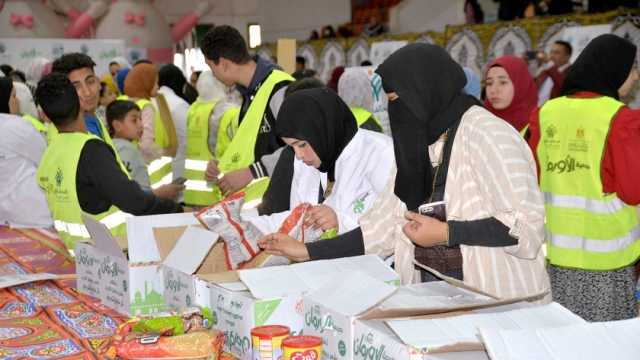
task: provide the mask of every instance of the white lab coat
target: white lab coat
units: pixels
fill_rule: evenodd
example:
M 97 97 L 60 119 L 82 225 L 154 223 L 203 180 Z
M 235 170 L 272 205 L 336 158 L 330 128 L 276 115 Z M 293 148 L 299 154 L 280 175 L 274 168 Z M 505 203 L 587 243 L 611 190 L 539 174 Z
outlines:
M 53 223 L 43 190 L 38 186 L 36 173 L 39 163 L 47 145 L 42 135 L 35 129 L 31 123 L 17 116 L 6 114 L 0 114 L 0 185 L 0 224 L 16 227 L 52 227 Z
M 172 164 L 173 179 L 183 177 L 184 173 L 186 153 L 186 142 L 187 114 L 190 105 L 183 99 L 176 95 L 173 90 L 165 86 L 159 88 L 158 92 L 163 94 L 167 102 L 175 128 L 178 142 L 177 152 Z
M 325 200 L 323 204 L 332 208 L 337 214 L 339 226 L 338 233 L 342 234 L 357 228 L 360 216 L 367 212 L 384 188 L 395 165 L 395 160 L 392 140 L 388 136 L 368 130 L 360 129 L 339 156 L 335 166 L 335 180 L 331 193 Z M 306 202 L 313 204 L 317 204 L 320 183 L 326 189 L 327 175 L 295 159 L 290 201 L 291 209 L 300 204 Z M 259 216 L 247 214 L 244 219 L 251 222 L 265 234 L 276 232 L 291 211 L 286 211 L 281 213 Z

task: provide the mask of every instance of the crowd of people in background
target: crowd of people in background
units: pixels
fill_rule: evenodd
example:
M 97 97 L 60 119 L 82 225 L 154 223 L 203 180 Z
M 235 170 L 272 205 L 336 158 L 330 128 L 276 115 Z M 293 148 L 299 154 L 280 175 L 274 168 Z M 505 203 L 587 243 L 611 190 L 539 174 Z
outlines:
M 621 102 L 638 80 L 635 45 L 611 34 L 596 37 L 571 64 L 572 46 L 563 40 L 554 43 L 549 54 L 533 53 L 495 58 L 480 75 L 458 65 L 441 46 L 413 43 L 399 49 L 375 69 L 387 98 L 391 132 L 387 137 L 375 113 L 369 75 L 336 67 L 325 84 L 300 56 L 292 76 L 267 59 L 250 54 L 242 35 L 231 26 L 217 26 L 207 33 L 200 46 L 209 70 L 186 75 L 179 67 L 141 60 L 132 65 L 124 59 L 113 59 L 105 75 L 95 74 L 95 63 L 87 54 L 67 53 L 51 62 L 38 58 L 24 73 L 3 64 L 0 82 L 0 178 L 5 185 L 0 193 L 12 206 L 0 209 L 4 220 L 12 226 L 55 227 L 69 249 L 88 235 L 80 217 L 83 211 L 94 215 L 115 234 L 122 234 L 126 216 L 182 212 L 210 205 L 241 190 L 247 203 L 260 204 L 247 218 L 267 235 L 258 243 L 266 252 L 302 261 L 375 253 L 385 257 L 394 254 L 395 266 L 404 283 L 435 280 L 429 272 L 415 273 L 414 259 L 498 298 L 548 294 L 539 301 L 555 300 L 589 321 L 613 320 L 638 316 L 633 295 L 637 278 L 633 268 L 640 255 L 639 219 L 635 208 L 640 202 L 640 163 L 634 160 L 640 148 L 639 112 Z M 313 228 L 335 232 L 330 239 L 306 245 L 276 230 L 296 204 L 313 204 L 304 222 Z M 422 204 L 445 201 L 447 214 L 428 216 L 419 211 Z M 384 28 L 372 21 L 367 29 L 370 36 L 379 35 Z M 331 29 L 323 29 L 323 36 L 334 36 Z M 468 5 L 478 20 L 476 5 Z M 551 9 L 555 2 L 542 1 Z

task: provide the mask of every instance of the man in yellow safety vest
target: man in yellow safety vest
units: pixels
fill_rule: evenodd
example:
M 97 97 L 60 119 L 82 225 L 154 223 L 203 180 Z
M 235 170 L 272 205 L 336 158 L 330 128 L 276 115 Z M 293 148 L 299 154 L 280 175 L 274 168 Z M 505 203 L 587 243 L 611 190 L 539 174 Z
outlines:
M 280 106 L 284 98 L 284 92 L 288 84 L 294 80 L 290 75 L 278 69 L 276 65 L 258 56 L 252 58 L 249 54 L 246 43 L 242 36 L 235 28 L 226 25 L 216 27 L 209 31 L 202 40 L 201 47 L 207 64 L 211 69 L 215 77 L 227 86 L 235 85 L 244 98 L 239 115 L 239 123 L 237 132 L 221 158 L 209 161 L 206 168 L 205 177 L 207 181 L 216 181 L 223 193 L 229 194 L 241 190 L 245 192 L 245 200 L 254 205 L 260 202 L 268 183 L 268 176 L 274 167 L 284 143 L 275 134 L 275 120 Z
M 54 225 L 65 245 L 70 249 L 74 249 L 76 242 L 85 240 L 90 236 L 81 219 L 82 211 L 93 214 L 116 236 L 125 234 L 125 220 L 127 216 L 182 212 L 182 207 L 171 200 L 162 199 L 142 190 L 136 182 L 130 179 L 117 160 L 114 149 L 104 141 L 88 131 L 80 106 L 80 101 L 74 86 L 67 76 L 59 73 L 51 73 L 41 80 L 36 91 L 36 100 L 41 107 L 45 116 L 57 129 L 58 134 L 52 138 L 41 160 L 37 173 L 38 184 L 44 191 L 48 206 L 54 220 Z

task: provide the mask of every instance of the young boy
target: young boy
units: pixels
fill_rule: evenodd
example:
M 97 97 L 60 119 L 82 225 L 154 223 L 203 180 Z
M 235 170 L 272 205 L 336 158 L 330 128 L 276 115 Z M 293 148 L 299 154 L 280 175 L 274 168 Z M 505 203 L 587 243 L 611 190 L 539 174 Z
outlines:
M 143 130 L 139 107 L 134 102 L 127 100 L 116 100 L 107 106 L 106 115 L 110 135 L 112 136 L 114 145 L 121 159 L 132 179 L 140 185 L 142 189 L 148 192 L 152 192 L 159 197 L 172 199 L 176 199 L 183 187 L 179 185 L 171 184 L 166 184 L 152 191 L 149 178 L 148 170 L 141 153 L 134 142 L 139 140 Z

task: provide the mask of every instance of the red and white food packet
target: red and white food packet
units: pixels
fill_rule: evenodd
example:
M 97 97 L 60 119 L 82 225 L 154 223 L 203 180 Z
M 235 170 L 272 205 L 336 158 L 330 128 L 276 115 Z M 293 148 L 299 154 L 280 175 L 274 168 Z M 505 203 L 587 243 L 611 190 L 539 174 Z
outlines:
M 226 198 L 218 203 L 204 209 L 197 213 L 196 217 L 206 228 L 219 234 L 224 243 L 224 251 L 228 269 L 232 270 L 240 268 L 243 263 L 248 261 L 255 257 L 260 251 L 257 241 L 264 236 L 254 225 L 241 219 L 240 213 L 244 200 L 244 193 L 237 193 Z

